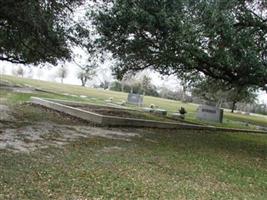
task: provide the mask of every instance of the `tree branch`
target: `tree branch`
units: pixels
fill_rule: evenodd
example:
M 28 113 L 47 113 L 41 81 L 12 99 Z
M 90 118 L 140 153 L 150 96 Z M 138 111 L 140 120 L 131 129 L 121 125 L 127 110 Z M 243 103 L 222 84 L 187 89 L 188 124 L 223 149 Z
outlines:
M 17 59 L 19 58 L 12 57 L 8 57 L 0 56 L 0 60 L 3 61 L 12 62 L 10 63 L 19 64 L 27 64 L 27 62 L 23 60 Z

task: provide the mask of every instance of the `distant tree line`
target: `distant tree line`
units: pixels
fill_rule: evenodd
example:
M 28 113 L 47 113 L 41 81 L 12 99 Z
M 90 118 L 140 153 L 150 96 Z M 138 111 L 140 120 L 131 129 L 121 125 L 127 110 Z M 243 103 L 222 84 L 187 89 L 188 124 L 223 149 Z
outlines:
M 172 90 L 167 87 L 157 87 L 152 83 L 150 78 L 146 76 L 139 78 L 132 76 L 128 75 L 120 81 L 117 80 L 111 83 L 109 89 L 115 91 L 130 93 L 136 93 L 159 97 L 169 99 L 183 101 L 184 103 L 188 103 L 207 104 L 220 107 L 231 109 L 232 113 L 233 111 L 238 110 L 246 112 L 250 112 L 262 114 L 267 114 L 267 105 L 255 102 L 257 95 L 254 90 L 248 88 L 240 87 L 242 88 L 234 87 L 227 88 L 222 82 L 212 82 L 208 79 L 201 80 L 196 85 L 195 83 L 191 85 L 183 81 L 181 87 L 176 90 Z
M 143 77 L 139 79 L 132 77 L 127 77 L 120 81 L 117 80 L 111 83 L 110 88 L 110 90 L 123 92 L 130 93 L 135 93 L 142 94 L 150 96 L 154 96 L 158 97 L 159 95 L 158 88 L 154 85 L 151 82 L 151 78 L 150 78 L 147 76 L 143 76 Z

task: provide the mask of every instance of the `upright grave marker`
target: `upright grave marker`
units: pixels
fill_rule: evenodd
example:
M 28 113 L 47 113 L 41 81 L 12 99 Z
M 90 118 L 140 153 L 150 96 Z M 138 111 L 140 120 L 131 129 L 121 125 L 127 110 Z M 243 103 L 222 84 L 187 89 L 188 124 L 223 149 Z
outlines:
M 200 105 L 197 110 L 197 118 L 201 120 L 211 121 L 218 122 L 222 123 L 223 119 L 223 109 L 218 108 L 216 107 L 205 105 Z
M 131 93 L 129 93 L 128 96 L 127 101 L 128 103 L 140 106 L 143 105 L 143 95 Z

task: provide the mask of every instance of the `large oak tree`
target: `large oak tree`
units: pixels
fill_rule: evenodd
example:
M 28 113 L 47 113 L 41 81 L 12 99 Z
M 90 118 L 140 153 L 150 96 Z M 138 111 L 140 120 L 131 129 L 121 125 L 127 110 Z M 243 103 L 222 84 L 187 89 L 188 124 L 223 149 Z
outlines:
M 242 86 L 229 87 L 229 85 L 227 85 L 222 81 L 219 80 L 215 81 L 214 80 L 210 78 L 206 78 L 194 83 L 192 87 L 192 95 L 200 98 L 206 101 L 206 103 L 212 103 L 212 104 L 216 103 L 217 104 L 215 105 L 220 107 L 223 103 L 229 103 L 231 108 L 231 112 L 234 112 L 237 103 L 254 103 L 256 99 L 257 96 L 254 88 Z
M 74 36 L 76 27 L 79 25 L 71 24 L 70 17 L 76 7 L 82 3 L 82 0 L 0 0 L 0 60 L 14 63 L 31 64 L 37 64 L 47 62 L 54 64 L 60 59 L 69 59 L 71 54 L 70 49 L 70 41 L 74 42 L 77 41 Z
M 205 75 L 215 79 L 225 80 L 229 85 L 249 87 L 257 87 L 267 90 L 267 6 L 265 0 L 259 0 L 255 1 L 249 0 L 116 0 L 112 1 L 105 1 L 98 10 L 91 15 L 99 34 L 98 42 L 103 49 L 111 51 L 116 59 L 122 63 L 114 69 L 119 77 L 129 70 L 135 71 L 150 67 L 155 69 L 164 74 L 177 73 L 180 77 L 184 74 L 196 74 L 199 76 Z

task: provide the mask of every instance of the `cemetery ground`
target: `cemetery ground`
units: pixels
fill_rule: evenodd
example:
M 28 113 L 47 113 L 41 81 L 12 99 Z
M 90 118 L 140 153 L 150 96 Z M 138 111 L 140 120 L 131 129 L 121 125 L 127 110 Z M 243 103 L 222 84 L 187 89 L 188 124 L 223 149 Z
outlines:
M 45 91 L 47 92 L 39 92 L 34 94 L 28 93 L 18 93 L 9 98 L 10 103 L 15 102 L 21 102 L 28 101 L 31 96 L 35 96 L 45 98 L 62 99 L 74 101 L 85 102 L 102 105 L 108 99 L 112 97 L 114 102 L 119 102 L 127 100 L 127 93 L 118 92 L 99 89 L 89 88 L 74 85 L 55 83 L 44 81 L 22 78 L 15 77 L 13 76 L 1 75 L 1 81 L 9 81 L 9 83 L 24 86 L 31 86 Z M 177 101 L 148 96 L 144 97 L 144 106 L 149 106 L 151 103 L 170 112 L 174 112 L 178 110 L 181 106 L 185 108 L 187 112 L 186 117 L 187 121 L 202 124 L 219 126 L 237 128 L 250 128 L 254 129 L 256 125 L 257 126 L 266 126 L 267 117 L 265 116 L 244 115 L 242 114 L 226 112 L 224 114 L 224 123 L 203 122 L 195 118 L 196 110 L 198 105 L 191 103 L 184 103 L 180 101 Z
M 65 85 L 26 79 L 20 79 L 8 76 L 1 76 L 1 81 L 7 81 L 14 84 L 27 84 L 40 89 L 34 92 L 1 90 L 0 95 L 0 110 L 1 114 L 0 125 L 0 199 L 122 199 L 267 199 L 267 135 L 263 134 L 238 133 L 191 130 L 166 130 L 142 128 L 113 128 L 95 127 L 90 123 L 67 116 L 42 107 L 34 106 L 26 102 L 32 96 L 82 101 L 100 104 L 111 96 L 117 101 L 126 100 L 126 94 Z M 157 98 L 145 97 L 145 104 L 153 103 L 168 110 L 176 110 L 183 105 L 189 112 L 189 119 L 194 120 L 193 116 L 196 105 Z M 226 113 L 226 120 L 250 123 L 254 125 L 266 125 L 266 118 Z M 80 97 L 81 94 L 90 98 Z

